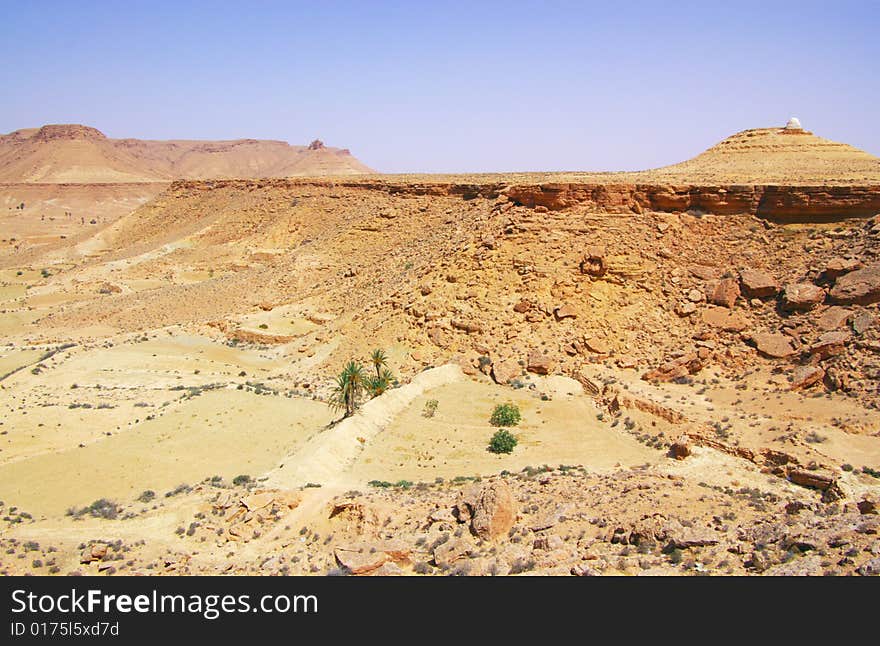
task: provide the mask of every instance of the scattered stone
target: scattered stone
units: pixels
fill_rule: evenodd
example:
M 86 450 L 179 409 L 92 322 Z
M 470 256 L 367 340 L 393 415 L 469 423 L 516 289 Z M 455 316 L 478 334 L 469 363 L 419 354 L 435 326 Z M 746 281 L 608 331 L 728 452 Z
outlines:
M 725 331 L 736 332 L 742 331 L 748 328 L 750 324 L 749 320 L 745 316 L 738 312 L 734 312 L 722 307 L 711 306 L 704 309 L 701 316 L 704 323 L 708 324 L 712 327 L 721 329 Z
M 533 542 L 533 549 L 538 550 L 549 551 L 561 549 L 565 544 L 561 537 L 554 534 L 537 537 Z
M 823 312 L 816 321 L 816 325 L 820 330 L 829 331 L 837 329 L 843 326 L 850 317 L 852 313 L 848 310 L 837 306 L 832 306 Z
M 751 336 L 750 339 L 755 345 L 758 351 L 763 355 L 772 358 L 786 358 L 796 353 L 790 337 L 779 333 L 759 333 Z
M 612 351 L 610 345 L 602 339 L 598 337 L 592 337 L 584 341 L 587 348 L 592 352 L 599 354 L 608 354 Z
M 472 550 L 472 545 L 464 540 L 459 538 L 453 538 L 443 543 L 435 548 L 433 554 L 435 564 L 439 567 L 444 568 L 448 567 L 457 561 L 469 555 Z
M 570 573 L 575 576 L 587 576 L 591 577 L 596 576 L 601 576 L 601 572 L 584 564 L 576 564 L 571 568 Z
M 370 572 L 382 566 L 388 559 L 388 555 L 383 551 L 376 550 L 374 551 L 364 547 L 336 548 L 335 555 L 338 564 L 347 569 L 353 574 L 358 575 Z
M 513 310 L 518 313 L 523 313 L 527 312 L 531 308 L 531 304 L 528 300 L 522 299 L 514 305 Z
M 821 576 L 823 573 L 821 565 L 821 557 L 811 555 L 803 557 L 795 557 L 791 560 L 785 563 L 773 566 L 768 569 L 764 572 L 764 576 Z
M 821 360 L 840 354 L 844 353 L 846 344 L 850 339 L 850 333 L 842 331 L 831 331 L 822 334 L 810 348 L 809 353 L 817 357 Z
M 687 296 L 687 300 L 693 303 L 698 303 L 702 302 L 705 298 L 704 293 L 699 290 L 694 288 L 689 290 Z
M 738 312 L 733 312 L 722 307 L 716 307 L 712 305 L 703 310 L 702 316 L 703 322 L 710 326 L 724 330 L 726 332 L 741 332 L 750 326 L 749 320 L 743 315 Z
M 106 557 L 108 550 L 108 546 L 102 543 L 98 543 L 91 546 L 82 551 L 80 561 L 81 564 L 88 564 L 97 561 L 101 561 Z
M 833 280 L 843 275 L 864 267 L 863 263 L 857 259 L 847 259 L 836 257 L 829 261 L 823 274 L 825 278 Z
M 874 326 L 875 322 L 875 318 L 870 312 L 860 312 L 853 316 L 851 322 L 852 328 L 855 333 L 859 335 L 862 335 Z
M 548 356 L 536 350 L 529 353 L 527 363 L 527 371 L 530 372 L 542 375 L 547 375 L 553 369 L 555 362 Z
M 858 574 L 862 576 L 880 576 L 880 558 L 874 558 L 869 560 L 857 569 Z
M 656 369 L 648 372 L 642 375 L 641 379 L 647 381 L 673 381 L 698 372 L 703 368 L 703 362 L 700 358 L 697 353 L 692 352 L 684 355 L 676 359 L 665 363 Z
M 475 321 L 461 320 L 451 320 L 451 326 L 455 329 L 466 332 L 467 334 L 478 333 L 482 331 L 482 327 L 480 323 Z
M 577 318 L 577 311 L 575 307 L 570 304 L 565 304 L 557 308 L 553 311 L 557 320 L 562 320 L 568 318 Z

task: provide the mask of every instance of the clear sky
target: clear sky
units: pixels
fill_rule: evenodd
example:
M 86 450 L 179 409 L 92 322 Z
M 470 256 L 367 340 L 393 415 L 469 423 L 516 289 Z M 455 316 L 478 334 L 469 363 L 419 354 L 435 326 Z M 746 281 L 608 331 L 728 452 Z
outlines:
M 741 129 L 781 125 L 794 114 L 809 131 L 880 154 L 880 1 L 736 1 L 468 2 L 330 2 L 208 2 L 117 0 L 113 2 L 0 0 L 0 83 L 0 133 L 50 123 L 81 123 L 97 127 L 110 137 L 218 139 L 265 138 L 304 144 L 318 136 L 330 146 L 348 147 L 362 161 L 382 172 L 457 172 L 553 170 L 628 170 L 655 167 L 686 159 Z

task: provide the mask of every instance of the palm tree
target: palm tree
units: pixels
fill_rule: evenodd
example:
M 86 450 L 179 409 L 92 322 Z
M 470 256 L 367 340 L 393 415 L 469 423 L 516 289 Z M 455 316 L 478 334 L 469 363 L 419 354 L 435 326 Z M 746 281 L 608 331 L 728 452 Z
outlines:
M 379 349 L 375 349 L 370 356 L 370 360 L 376 371 L 377 380 L 381 378 L 380 369 L 387 367 L 387 357 L 383 350 Z
M 350 417 L 354 412 L 357 405 L 357 401 L 367 383 L 367 379 L 362 365 L 351 359 L 336 379 L 336 384 L 329 402 L 334 409 L 345 409 L 344 418 Z
M 370 377 L 367 382 L 367 389 L 373 398 L 382 394 L 391 387 L 395 380 L 393 373 L 385 367 L 376 377 Z

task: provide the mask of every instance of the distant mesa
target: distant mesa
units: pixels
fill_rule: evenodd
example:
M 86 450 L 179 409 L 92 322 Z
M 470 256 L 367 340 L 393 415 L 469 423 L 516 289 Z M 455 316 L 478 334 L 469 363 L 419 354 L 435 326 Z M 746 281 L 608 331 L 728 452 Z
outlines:
M 38 128 L 22 129 L 0 137 L 0 183 L 69 184 L 113 184 L 169 182 L 177 179 L 270 178 L 313 176 L 350 176 L 375 172 L 343 149 L 328 147 L 317 138 L 307 146 L 292 146 L 283 141 L 244 139 L 216 141 L 188 140 L 157 141 L 133 139 L 110 139 L 96 128 L 78 124 L 49 124 Z M 305 154 L 311 151 L 323 151 L 330 154 Z
M 34 139 L 40 141 L 65 140 L 75 140 L 79 139 L 86 140 L 105 140 L 106 136 L 100 131 L 92 127 L 75 124 L 49 124 L 38 129 L 34 135 Z

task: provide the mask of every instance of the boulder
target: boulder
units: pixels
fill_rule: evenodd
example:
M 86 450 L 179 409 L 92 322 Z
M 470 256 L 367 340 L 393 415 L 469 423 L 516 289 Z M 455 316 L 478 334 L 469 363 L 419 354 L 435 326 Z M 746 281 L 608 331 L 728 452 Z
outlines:
M 783 334 L 777 333 L 769 333 L 765 332 L 755 334 L 751 336 L 751 340 L 757 348 L 758 352 L 767 357 L 774 358 L 784 358 L 793 355 L 796 351 L 792 343 L 791 338 Z
M 527 363 L 527 371 L 530 372 L 542 375 L 547 375 L 553 368 L 555 364 L 553 360 L 548 356 L 538 351 L 533 351 L 529 353 Z
M 598 246 L 591 246 L 586 249 L 579 264 L 580 273 L 598 278 L 604 276 L 608 269 L 605 257 L 605 248 Z
M 836 484 L 836 478 L 831 475 L 818 472 L 800 469 L 794 469 L 789 472 L 789 480 L 792 482 L 801 486 L 823 490 L 827 490 Z
M 857 504 L 860 514 L 878 514 L 876 499 L 869 494 L 866 494 Z
M 796 368 L 791 375 L 791 390 L 806 388 L 822 381 L 825 375 L 825 370 L 819 366 L 815 365 L 807 365 Z
M 471 523 L 472 529 L 476 535 L 485 540 L 493 540 L 506 536 L 516 519 L 516 513 L 513 494 L 509 486 L 502 480 L 496 480 L 486 485 L 480 490 L 475 504 L 473 518 Z
M 725 278 L 710 286 L 708 300 L 714 304 L 732 309 L 737 299 L 740 295 L 739 282 L 732 278 Z
M 509 359 L 497 360 L 492 363 L 491 375 L 494 381 L 499 384 L 507 384 L 512 380 L 520 376 L 522 372 L 521 367 L 514 359 Z
M 682 460 L 691 455 L 691 449 L 687 438 L 683 436 L 671 444 L 669 451 L 669 456 L 677 460 Z
M 825 293 L 823 289 L 811 283 L 797 283 L 786 285 L 784 290 L 782 302 L 783 309 L 790 311 L 808 311 L 824 301 L 825 297 Z
M 779 286 L 776 280 L 768 274 L 762 271 L 754 269 L 744 269 L 740 274 L 740 282 L 743 294 L 750 298 L 767 298 L 776 296 L 779 290 Z
M 809 353 L 814 356 L 823 359 L 843 353 L 845 350 L 845 345 L 851 338 L 849 333 L 845 331 L 831 331 L 822 334 L 810 348 Z
M 880 302 L 880 263 L 848 273 L 837 280 L 830 293 L 831 301 L 840 304 L 858 304 L 865 305 Z

